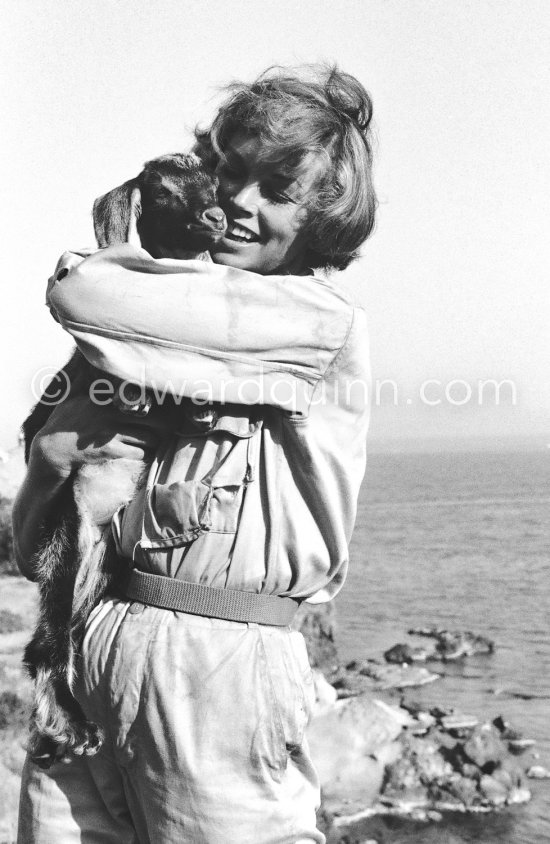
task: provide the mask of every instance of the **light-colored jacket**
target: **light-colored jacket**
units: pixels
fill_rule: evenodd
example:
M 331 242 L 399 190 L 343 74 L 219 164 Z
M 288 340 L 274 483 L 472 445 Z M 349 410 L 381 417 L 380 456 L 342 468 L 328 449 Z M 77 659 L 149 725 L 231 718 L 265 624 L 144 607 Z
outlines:
M 331 281 L 310 276 L 266 276 L 201 261 L 155 260 L 142 250 L 126 244 L 101 250 L 84 259 L 77 253 L 65 253 L 48 288 L 48 305 L 91 363 L 112 374 L 153 389 L 161 402 L 166 390 L 177 396 L 222 403 L 215 425 L 203 434 L 189 426 L 184 415 L 156 454 L 146 485 L 112 523 L 120 551 L 140 569 L 213 586 L 305 598 L 314 603 L 330 600 L 342 586 L 348 568 L 348 545 L 354 524 L 359 488 L 365 471 L 369 368 L 365 311 L 354 306 L 347 293 Z

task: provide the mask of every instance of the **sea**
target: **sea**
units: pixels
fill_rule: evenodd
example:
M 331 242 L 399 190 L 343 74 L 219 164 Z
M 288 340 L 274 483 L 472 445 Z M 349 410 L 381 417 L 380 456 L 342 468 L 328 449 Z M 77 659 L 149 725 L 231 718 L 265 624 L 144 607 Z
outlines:
M 468 658 L 453 664 L 434 664 L 433 670 L 444 675 L 437 681 L 408 694 L 426 706 L 445 705 L 490 721 L 499 714 L 536 743 L 519 761 L 550 767 L 550 448 L 537 451 L 496 453 L 484 452 L 371 454 L 359 502 L 357 522 L 351 548 L 349 576 L 335 603 L 338 622 L 338 646 L 341 659 L 381 657 L 383 651 L 398 642 L 410 641 L 409 628 L 436 625 L 451 629 L 467 629 L 495 640 L 495 654 Z M 440 823 L 416 823 L 399 820 L 371 822 L 366 831 L 381 844 L 539 844 L 550 843 L 550 780 L 529 780 L 532 802 L 488 815 L 446 814 Z

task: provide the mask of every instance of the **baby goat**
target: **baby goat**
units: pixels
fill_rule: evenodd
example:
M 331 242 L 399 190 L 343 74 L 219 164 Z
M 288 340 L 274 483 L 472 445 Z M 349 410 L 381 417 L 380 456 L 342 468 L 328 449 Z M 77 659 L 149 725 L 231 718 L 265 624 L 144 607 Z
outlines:
M 131 499 L 148 466 L 121 458 L 81 467 L 65 488 L 43 527 L 42 540 L 33 560 L 40 596 L 38 621 L 34 634 L 25 651 L 25 663 L 35 682 L 35 694 L 29 746 L 31 757 L 43 769 L 70 753 L 93 755 L 102 745 L 101 727 L 88 721 L 71 691 L 74 678 L 74 656 L 80 646 L 89 612 L 114 585 L 123 568 L 122 561 L 117 559 L 110 527 L 111 519 L 117 508 Z M 172 154 L 148 161 L 139 175 L 96 200 L 93 207 L 94 228 L 99 247 L 127 241 L 133 220 L 143 247 L 155 258 L 197 258 L 225 234 L 226 217 L 217 204 L 217 181 L 203 167 L 195 155 Z M 93 381 L 101 374 L 77 350 L 57 377 L 70 385 L 69 397 L 87 394 Z M 23 425 L 26 460 L 33 438 L 46 422 L 53 409 L 52 405 L 39 401 Z M 124 389 L 125 399 L 117 399 L 120 410 L 145 415 L 151 403 L 149 396 L 145 405 L 126 399 L 129 391 Z M 204 413 L 189 402 L 187 415 L 196 427 L 211 423 Z

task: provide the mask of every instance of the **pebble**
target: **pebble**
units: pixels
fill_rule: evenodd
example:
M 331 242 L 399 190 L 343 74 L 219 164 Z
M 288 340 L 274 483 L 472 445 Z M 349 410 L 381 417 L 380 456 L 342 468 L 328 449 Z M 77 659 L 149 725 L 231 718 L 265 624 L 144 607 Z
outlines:
M 544 779 L 550 779 L 550 771 L 542 766 L 536 765 L 529 768 L 526 774 L 528 778 L 541 780 Z

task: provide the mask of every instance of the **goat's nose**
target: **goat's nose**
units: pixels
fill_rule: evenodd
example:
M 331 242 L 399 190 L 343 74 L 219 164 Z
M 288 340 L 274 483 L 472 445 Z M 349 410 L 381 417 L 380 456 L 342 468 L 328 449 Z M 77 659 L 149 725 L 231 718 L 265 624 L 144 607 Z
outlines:
M 214 224 L 215 227 L 220 229 L 225 226 L 226 222 L 225 215 L 223 211 L 220 207 L 215 206 L 210 208 L 203 212 L 202 216 L 203 222 Z

